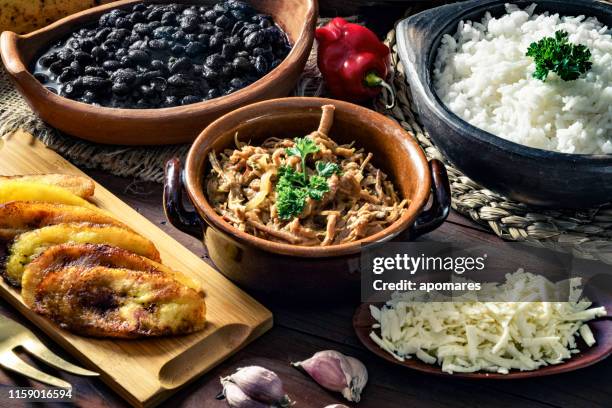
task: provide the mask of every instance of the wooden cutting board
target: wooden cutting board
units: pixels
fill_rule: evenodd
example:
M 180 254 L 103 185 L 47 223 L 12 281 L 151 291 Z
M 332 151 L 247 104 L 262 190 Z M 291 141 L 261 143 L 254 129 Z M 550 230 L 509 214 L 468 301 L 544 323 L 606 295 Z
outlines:
M 207 315 L 207 325 L 203 331 L 187 336 L 139 340 L 102 340 L 77 336 L 61 329 L 53 323 L 29 310 L 22 302 L 19 292 L 3 282 L 0 283 L 0 295 L 59 344 L 89 368 L 99 372 L 103 381 L 134 406 L 150 407 L 160 403 L 179 388 L 209 370 L 272 327 L 273 321 L 271 312 L 266 309 L 199 258 L 100 185 L 96 185 L 95 204 L 113 214 L 120 220 L 155 243 L 160 252 L 163 263 L 201 282 L 206 293 Z M 47 173 L 84 174 L 75 167 L 28 134 L 18 132 L 6 140 L 0 151 L 0 174 L 7 175 Z

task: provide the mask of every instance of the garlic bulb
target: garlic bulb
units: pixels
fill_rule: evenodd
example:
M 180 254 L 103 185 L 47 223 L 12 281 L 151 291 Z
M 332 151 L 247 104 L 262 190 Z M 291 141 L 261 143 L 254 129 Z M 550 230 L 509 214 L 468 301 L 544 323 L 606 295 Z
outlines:
M 276 373 L 259 366 L 251 366 L 238 369 L 234 374 L 220 379 L 223 386 L 223 394 L 231 408 L 268 408 L 273 407 L 286 408 L 292 405 L 291 401 L 284 391 L 282 382 Z
M 368 375 L 366 367 L 359 360 L 332 350 L 318 352 L 310 358 L 302 362 L 292 363 L 293 366 L 301 368 L 305 371 L 320 385 L 328 390 L 340 392 L 348 401 L 359 402 L 361 393 L 368 380 Z

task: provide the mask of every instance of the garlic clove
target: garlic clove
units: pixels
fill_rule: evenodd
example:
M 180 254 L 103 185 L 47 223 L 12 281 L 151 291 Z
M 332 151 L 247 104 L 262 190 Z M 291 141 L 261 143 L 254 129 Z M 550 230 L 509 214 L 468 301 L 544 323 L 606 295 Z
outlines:
M 350 356 L 345 356 L 350 365 L 353 375 L 350 383 L 348 389 L 343 390 L 343 395 L 347 400 L 356 402 L 360 402 L 360 396 L 362 391 L 365 387 L 367 383 L 368 379 L 368 373 L 366 368 L 364 364 L 359 360 L 355 358 Z
M 361 393 L 368 380 L 368 375 L 366 367 L 358 360 L 333 350 L 327 350 L 316 353 L 310 358 L 301 362 L 292 363 L 293 366 L 301 368 L 309 374 L 318 384 L 327 389 L 332 391 L 341 392 L 346 399 L 353 402 L 359 402 Z
M 349 408 L 348 406 L 340 404 L 331 404 L 333 405 L 329 405 L 324 408 Z
M 281 380 L 276 373 L 263 367 L 255 366 L 250 366 L 239 369 L 233 374 L 225 379 L 236 385 L 249 397 L 260 402 L 269 404 L 283 408 L 290 407 L 292 403 L 288 396 L 285 394 L 283 385 Z
M 227 380 L 223 385 L 223 394 L 228 404 L 232 408 L 272 408 L 269 404 L 263 403 L 255 400 L 251 398 L 247 395 L 235 384 Z

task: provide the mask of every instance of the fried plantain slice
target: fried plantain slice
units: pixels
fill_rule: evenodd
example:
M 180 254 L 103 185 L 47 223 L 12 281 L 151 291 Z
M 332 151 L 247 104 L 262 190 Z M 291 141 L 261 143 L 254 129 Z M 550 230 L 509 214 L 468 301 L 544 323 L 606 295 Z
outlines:
M 105 266 L 111 268 L 119 268 L 147 272 L 164 276 L 174 279 L 183 285 L 203 293 L 201 286 L 190 278 L 163 265 L 120 248 L 106 245 L 88 244 L 63 244 L 50 247 L 43 252 L 35 259 L 25 267 L 22 279 L 22 298 L 28 307 L 34 307 L 35 291 L 37 287 L 47 274 L 55 270 L 78 266 L 83 267 Z
M 48 273 L 36 288 L 33 310 L 53 320 L 61 326 L 80 335 L 99 337 L 132 338 L 147 336 L 156 336 L 186 334 L 202 329 L 205 325 L 206 305 L 202 294 L 162 274 L 104 267 L 73 266 L 68 268 L 58 269 Z
M 0 176 L 0 183 L 11 181 L 18 181 L 31 182 L 39 184 L 61 187 L 82 198 L 89 198 L 94 195 L 95 185 L 93 181 L 85 176 L 57 174 L 43 174 L 41 175 L 28 175 L 6 176 Z
M 103 226 L 86 223 L 69 223 L 49 226 L 39 229 L 27 232 L 18 236 L 9 248 L 9 255 L 6 263 L 5 276 L 10 284 L 20 287 L 23 271 L 28 264 L 47 248 L 51 246 L 66 243 L 81 243 L 104 244 L 119 247 L 159 262 L 160 258 L 159 253 L 151 241 L 131 231 L 116 226 Z
M 38 202 L 15 201 L 4 204 L 0 204 L 0 240 L 9 241 L 13 239 L 18 235 L 31 230 L 51 225 L 64 223 L 87 222 L 92 224 L 107 225 L 112 225 L 129 229 L 126 225 L 118 221 L 112 217 L 100 211 L 94 210 L 84 207 L 62 204 Z
M 32 181 L 12 180 L 7 180 L 0 183 L 0 204 L 7 203 L 13 201 L 24 201 L 43 202 L 64 204 L 78 206 L 93 209 L 100 211 L 95 205 L 76 195 L 64 188 L 53 185 L 40 184 Z

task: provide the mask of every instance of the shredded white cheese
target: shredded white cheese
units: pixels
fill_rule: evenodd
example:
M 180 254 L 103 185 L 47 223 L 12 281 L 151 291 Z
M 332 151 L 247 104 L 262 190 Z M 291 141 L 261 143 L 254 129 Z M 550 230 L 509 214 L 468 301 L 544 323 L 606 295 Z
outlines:
M 559 364 L 579 351 L 575 337 L 580 335 L 588 347 L 593 346 L 596 341 L 586 321 L 606 315 L 605 307 L 591 308 L 592 303 L 583 297 L 580 280 L 575 278 L 569 282 L 569 302 L 548 302 L 540 301 L 547 292 L 568 286 L 566 281 L 555 284 L 544 277 L 520 271 L 506 276 L 506 282 L 495 287 L 505 294 L 512 293 L 514 302 L 486 302 L 470 299 L 451 302 L 422 302 L 424 295 L 418 292 L 394 293 L 391 300 L 382 308 L 371 306 L 371 313 L 377 323 L 372 326 L 379 334 L 372 330 L 370 337 L 379 346 L 401 362 L 414 356 L 428 364 L 441 364 L 442 370 L 448 373 L 486 371 L 506 374 L 512 369 L 523 371 L 532 370 L 551 364 Z

